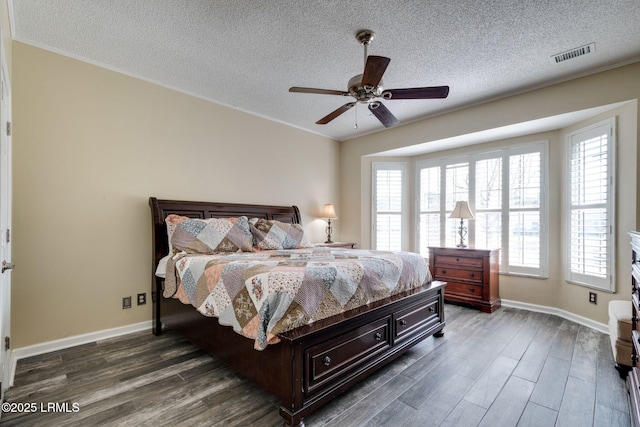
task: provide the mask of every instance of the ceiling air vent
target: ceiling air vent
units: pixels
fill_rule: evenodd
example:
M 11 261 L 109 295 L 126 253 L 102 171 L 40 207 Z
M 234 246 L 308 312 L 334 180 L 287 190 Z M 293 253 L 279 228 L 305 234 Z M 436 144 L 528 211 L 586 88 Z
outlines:
M 595 52 L 595 43 L 592 43 L 564 52 L 552 56 L 552 57 L 556 64 L 567 60 Z

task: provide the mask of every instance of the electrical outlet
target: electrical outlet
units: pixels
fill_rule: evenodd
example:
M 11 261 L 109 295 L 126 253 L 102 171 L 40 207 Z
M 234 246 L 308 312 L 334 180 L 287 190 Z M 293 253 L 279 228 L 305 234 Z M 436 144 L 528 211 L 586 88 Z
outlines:
M 123 297 L 122 302 L 122 308 L 125 309 L 130 309 L 132 305 L 130 304 L 132 303 L 131 296 L 127 296 L 129 297 Z
M 589 292 L 589 302 L 593 304 L 597 304 L 597 294 L 594 292 Z
M 137 294 L 137 305 L 142 305 L 146 304 L 146 293 L 141 293 Z

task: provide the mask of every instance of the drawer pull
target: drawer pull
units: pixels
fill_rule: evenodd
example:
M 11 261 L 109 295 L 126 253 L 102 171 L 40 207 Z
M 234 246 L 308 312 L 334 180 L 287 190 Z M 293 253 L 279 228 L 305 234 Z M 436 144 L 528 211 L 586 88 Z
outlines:
M 329 356 L 325 356 L 324 360 L 323 358 L 323 363 L 325 366 L 329 366 L 331 363 L 331 358 Z
M 474 293 L 475 291 L 475 289 L 471 287 L 469 288 L 469 292 Z
M 446 269 L 441 269 L 441 274 L 446 274 Z
M 459 262 L 461 260 L 458 258 L 456 258 L 456 262 Z
M 471 279 L 472 278 L 474 277 L 474 273 L 472 271 L 470 274 Z
M 407 324 L 406 320 L 403 319 L 399 321 L 400 326 L 407 326 Z
M 380 332 L 376 332 L 374 336 L 375 340 L 380 341 L 382 340 L 382 334 Z
M 433 313 L 434 311 L 435 313 L 435 307 L 431 306 L 430 308 L 429 306 L 429 312 Z

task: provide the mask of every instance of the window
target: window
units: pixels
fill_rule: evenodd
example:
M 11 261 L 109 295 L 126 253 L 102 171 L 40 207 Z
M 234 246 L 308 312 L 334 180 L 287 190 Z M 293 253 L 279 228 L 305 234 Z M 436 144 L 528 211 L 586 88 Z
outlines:
M 508 242 L 511 271 L 519 273 L 534 274 L 540 268 L 541 260 L 541 225 L 542 181 L 541 170 L 542 166 L 540 153 L 534 152 L 515 154 L 509 156 L 509 227 Z
M 381 250 L 402 250 L 402 226 L 403 196 L 405 169 L 405 163 L 373 163 L 373 195 L 372 206 L 373 216 L 372 220 L 373 228 L 372 240 L 374 249 Z
M 476 217 L 474 221 L 475 229 L 475 247 L 480 248 L 498 248 L 502 247 L 502 206 L 503 200 L 502 183 L 503 179 L 502 174 L 502 157 L 491 157 L 486 159 L 481 159 L 476 162 L 475 199 L 475 208 L 474 213 Z
M 428 252 L 427 248 L 430 246 L 439 246 L 441 239 L 441 229 L 440 225 L 441 221 L 441 198 L 440 167 L 427 167 L 419 169 L 419 231 L 419 248 L 418 252 L 424 257 L 428 257 Z
M 459 219 L 450 219 L 449 216 L 452 212 L 458 200 L 468 200 L 469 188 L 469 162 L 459 162 L 461 163 L 447 164 L 444 166 L 445 174 L 445 201 L 444 212 L 445 216 L 443 224 L 446 224 L 445 236 L 446 246 L 455 247 L 459 242 Z
M 614 138 L 615 123 L 612 119 L 567 135 L 567 219 L 567 262 L 566 281 L 615 292 L 613 262 L 614 258 L 614 200 L 615 190 L 614 186 L 615 144 Z
M 467 242 L 471 247 L 488 249 L 501 248 L 500 272 L 546 277 L 546 186 L 546 162 L 547 142 L 537 142 L 495 151 L 479 152 L 466 156 L 455 158 L 436 159 L 417 163 L 419 220 L 417 234 L 418 252 L 428 257 L 428 246 L 456 246 L 458 239 L 459 220 L 448 219 L 456 201 L 467 200 L 475 216 L 475 220 L 464 221 L 468 228 Z

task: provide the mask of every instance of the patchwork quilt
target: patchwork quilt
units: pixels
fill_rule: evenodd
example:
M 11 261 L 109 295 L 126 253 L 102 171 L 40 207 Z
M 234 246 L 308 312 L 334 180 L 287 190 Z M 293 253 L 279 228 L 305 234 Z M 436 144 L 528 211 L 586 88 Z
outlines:
M 335 248 L 313 247 L 300 249 L 226 253 L 206 255 L 178 253 L 168 262 L 164 293 L 165 298 L 174 297 L 197 308 L 204 315 L 217 317 L 220 324 L 231 326 L 238 333 L 254 340 L 254 347 L 259 350 L 279 341 L 277 334 L 307 324 L 430 282 L 431 278 L 425 259 L 416 253 L 361 250 Z

